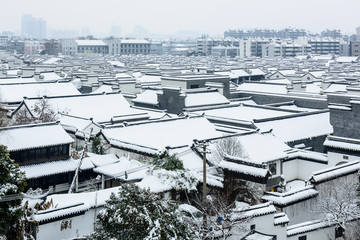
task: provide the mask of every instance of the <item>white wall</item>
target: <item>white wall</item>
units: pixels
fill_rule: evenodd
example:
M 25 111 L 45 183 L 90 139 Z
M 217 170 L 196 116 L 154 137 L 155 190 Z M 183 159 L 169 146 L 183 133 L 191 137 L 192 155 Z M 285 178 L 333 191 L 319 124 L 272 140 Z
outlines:
M 310 177 L 314 171 L 316 171 L 324 169 L 329 167 L 329 165 L 298 159 L 293 160 L 289 161 L 283 163 L 283 175 L 284 175 L 287 182 L 298 179 L 301 180 L 309 180 Z
M 161 80 L 161 86 L 165 87 L 168 86 L 177 87 L 181 87 L 181 89 L 187 89 L 187 85 L 186 81 L 177 81 L 165 80 Z
M 298 179 L 297 168 L 298 170 L 298 160 L 291 160 L 293 161 L 288 161 L 283 163 L 283 174 L 287 182 Z
M 299 240 L 297 239 L 301 236 L 305 236 L 306 234 L 307 240 L 322 240 L 331 239 L 335 239 L 335 226 L 333 226 L 331 227 L 325 228 L 314 231 L 309 232 L 292 236 L 287 238 L 289 240 Z
M 307 180 L 312 176 L 313 172 L 324 169 L 330 167 L 326 164 L 324 164 L 308 161 L 302 160 L 298 160 L 298 179 Z
M 311 198 L 307 200 L 299 202 L 283 208 L 283 212 L 286 213 L 289 219 L 290 220 L 289 225 L 296 224 L 307 221 L 312 220 L 318 219 L 318 215 L 313 212 L 313 208 L 316 204 L 316 196 L 315 198 Z
M 337 163 L 345 161 L 348 162 L 358 160 L 360 160 L 360 157 L 351 155 L 344 154 L 333 152 L 328 152 L 328 165 L 329 167 L 336 166 Z M 348 159 L 345 159 L 342 157 L 347 156 L 348 156 Z
M 255 230 L 257 231 L 265 234 L 276 235 L 278 240 L 282 240 L 286 239 L 286 230 L 287 228 L 285 224 L 285 226 L 277 225 L 279 226 L 274 226 L 274 214 L 267 214 L 269 215 L 258 216 L 251 219 L 246 220 L 241 226 L 240 228 L 237 227 L 233 227 L 231 233 L 233 234 L 227 239 L 232 240 L 236 240 L 240 239 L 246 235 L 251 231 L 250 226 L 251 228 L 251 225 L 255 224 Z
M 83 215 L 72 217 L 63 220 L 71 220 L 71 229 L 66 229 L 61 231 L 61 224 L 62 220 L 45 224 L 41 224 L 39 227 L 39 231 L 37 234 L 37 240 L 60 239 L 68 239 L 72 238 L 79 237 L 89 234 L 94 231 L 94 210 L 93 208 L 83 214 Z M 97 213 L 101 210 L 97 209 Z

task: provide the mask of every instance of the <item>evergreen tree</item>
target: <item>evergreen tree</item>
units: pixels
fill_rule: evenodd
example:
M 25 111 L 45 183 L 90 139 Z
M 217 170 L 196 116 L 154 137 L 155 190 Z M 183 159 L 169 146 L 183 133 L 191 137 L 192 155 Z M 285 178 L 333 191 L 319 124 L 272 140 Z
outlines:
M 163 153 L 159 154 L 154 154 L 152 161 L 152 163 L 155 167 L 155 169 L 164 169 L 170 171 L 180 170 L 184 170 L 183 164 L 181 160 L 175 155 L 177 154 L 169 155 L 168 152 L 164 151 Z
M 19 227 L 20 219 L 23 214 L 23 209 L 21 205 L 22 195 L 19 194 L 24 191 L 24 187 L 26 186 L 25 173 L 20 171 L 18 165 L 14 163 L 14 161 L 10 159 L 8 150 L 6 146 L 0 145 L 0 200 L 0 234 L 4 234 L 10 239 L 22 239 L 22 237 L 17 235 L 20 231 Z M 10 195 L 15 198 L 10 198 L 9 194 Z
M 91 150 L 93 153 L 103 155 L 104 153 L 104 149 L 101 145 L 101 141 L 99 137 L 97 136 L 95 136 L 92 141 L 92 146 Z
M 191 191 L 197 191 L 196 187 L 199 182 L 197 177 L 199 174 L 198 172 L 184 168 L 183 163 L 177 156 L 176 154 L 169 155 L 165 150 L 163 153 L 154 155 L 151 163 L 154 167 L 149 170 L 148 173 L 150 175 L 157 176 L 161 181 L 163 183 L 172 187 L 173 190 L 190 192 Z M 172 198 L 175 199 L 175 195 L 173 195 Z M 175 192 L 172 193 L 175 194 Z
M 182 217 L 178 211 L 176 211 L 176 206 L 174 202 L 167 200 L 161 200 L 159 196 L 153 193 L 148 190 L 144 190 L 133 184 L 125 184 L 121 186 L 117 195 L 112 194 L 103 209 L 98 216 L 101 227 L 92 235 L 93 239 L 120 239 L 124 240 L 139 239 L 194 239 L 194 231 L 187 223 L 183 221 Z

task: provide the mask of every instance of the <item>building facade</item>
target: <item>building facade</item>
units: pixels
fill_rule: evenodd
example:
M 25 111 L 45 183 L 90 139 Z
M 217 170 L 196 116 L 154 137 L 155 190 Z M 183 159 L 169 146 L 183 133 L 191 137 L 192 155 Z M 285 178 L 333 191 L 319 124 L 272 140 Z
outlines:
M 355 41 L 357 42 L 351 42 L 350 45 L 350 56 L 359 56 L 360 48 L 360 41 Z
M 46 21 L 40 18 L 40 19 L 35 18 L 30 15 L 26 14 L 22 16 L 21 30 L 21 34 L 22 36 L 27 38 L 44 39 L 46 38 Z
M 310 39 L 307 43 L 311 45 L 311 52 L 314 54 L 322 54 L 320 55 L 329 54 L 334 54 L 338 55 L 340 51 L 340 40 L 338 40 L 330 38 L 317 38 L 315 39 Z

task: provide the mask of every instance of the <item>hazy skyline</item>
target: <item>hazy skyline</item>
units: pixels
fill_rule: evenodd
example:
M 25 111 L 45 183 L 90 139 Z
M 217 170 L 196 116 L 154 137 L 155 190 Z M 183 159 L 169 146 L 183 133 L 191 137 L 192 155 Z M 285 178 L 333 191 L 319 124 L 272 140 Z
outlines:
M 16 0 L 12 1 L 0 0 L 1 5 L 0 24 L 0 31 L 12 31 L 20 34 L 21 26 L 21 18 L 23 14 L 31 14 L 36 18 L 43 18 L 47 23 L 48 28 L 68 30 L 77 29 L 80 33 L 83 28 L 89 28 L 92 34 L 109 33 L 112 26 L 121 26 L 121 32 L 124 36 L 132 33 L 135 26 L 141 26 L 153 34 L 171 34 L 181 31 L 194 31 L 200 34 L 221 35 L 228 29 L 251 29 L 255 28 L 282 29 L 286 27 L 291 27 L 303 29 L 313 32 L 320 32 L 326 29 L 340 29 L 343 33 L 354 34 L 356 27 L 360 26 L 360 17 L 359 13 L 360 5 L 360 0 L 346 0 L 340 2 L 336 0 L 227 0 L 220 1 L 190 0 L 177 1 L 161 0 L 117 0 L 105 0 L 101 1 L 83 0 Z

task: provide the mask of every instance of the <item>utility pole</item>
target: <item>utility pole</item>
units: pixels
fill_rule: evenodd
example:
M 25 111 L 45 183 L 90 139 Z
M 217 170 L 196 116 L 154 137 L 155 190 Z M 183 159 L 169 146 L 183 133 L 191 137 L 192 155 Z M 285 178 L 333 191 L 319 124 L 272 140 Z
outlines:
M 207 193 L 206 182 L 206 151 L 207 143 L 205 142 L 203 142 L 203 152 L 202 150 L 203 156 L 203 195 L 202 199 L 203 205 L 206 205 L 206 197 Z M 206 211 L 204 211 L 203 216 L 203 223 L 205 230 L 207 225 L 207 220 Z
M 75 171 L 75 173 L 71 184 L 69 189 L 68 194 L 70 194 L 77 190 L 78 186 L 78 176 L 80 168 L 82 164 L 82 162 L 85 156 L 85 152 L 90 141 L 91 136 L 93 129 L 92 127 L 88 136 L 88 138 L 86 138 L 86 134 L 84 132 L 84 142 L 85 140 L 84 146 L 82 150 L 81 155 L 78 166 Z
M 96 230 L 96 226 L 97 206 L 98 190 L 100 181 L 102 177 L 103 176 L 97 175 L 96 179 L 95 180 L 95 192 L 96 190 L 95 196 L 95 200 L 94 215 L 94 224 L 93 222 L 94 231 Z
M 195 144 L 200 148 L 200 151 L 203 155 L 203 191 L 202 202 L 204 210 L 203 215 L 203 222 L 204 232 L 204 236 L 206 235 L 206 231 L 205 230 L 207 227 L 207 219 L 206 210 L 207 206 L 206 202 L 207 198 L 207 187 L 206 182 L 207 184 L 206 177 L 206 154 L 209 153 L 210 153 L 207 149 L 207 148 L 209 144 L 207 140 L 199 141 L 195 140 Z

